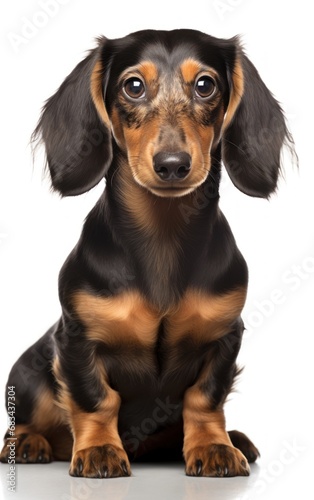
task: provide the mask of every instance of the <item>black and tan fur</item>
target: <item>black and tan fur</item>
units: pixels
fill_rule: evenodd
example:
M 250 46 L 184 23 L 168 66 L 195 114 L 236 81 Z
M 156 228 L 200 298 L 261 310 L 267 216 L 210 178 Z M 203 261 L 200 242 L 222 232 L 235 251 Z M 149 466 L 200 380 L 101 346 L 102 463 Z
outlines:
M 89 190 L 105 176 L 107 188 L 85 222 L 80 240 L 66 261 L 60 273 L 59 290 L 63 316 L 38 342 L 22 355 L 12 369 L 8 384 L 16 387 L 17 462 L 47 462 L 51 460 L 71 460 L 70 475 L 92 477 L 128 476 L 131 472 L 129 461 L 158 454 L 166 459 L 183 451 L 187 475 L 210 476 L 249 475 L 248 461 L 255 461 L 259 452 L 246 436 L 236 431 L 226 433 L 223 407 L 237 374 L 236 359 L 241 343 L 243 324 L 240 315 L 245 302 L 248 277 L 247 268 L 226 220 L 218 207 L 221 159 L 235 185 L 247 195 L 267 198 L 276 188 L 280 165 L 280 152 L 285 140 L 291 141 L 281 109 L 242 50 L 237 38 L 221 40 L 193 30 L 157 31 L 147 30 L 117 40 L 99 39 L 97 47 L 72 72 L 45 105 L 34 138 L 44 141 L 53 188 L 64 196 L 77 195 Z M 39 367 L 34 365 L 35 355 L 46 361 Z M 1 453 L 1 461 L 7 461 L 7 446 Z

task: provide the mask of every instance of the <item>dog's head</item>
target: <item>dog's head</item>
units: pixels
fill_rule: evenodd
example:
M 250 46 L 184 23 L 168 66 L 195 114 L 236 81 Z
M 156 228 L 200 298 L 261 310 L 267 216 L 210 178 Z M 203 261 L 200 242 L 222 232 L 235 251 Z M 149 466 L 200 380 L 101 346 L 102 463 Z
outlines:
M 212 159 L 222 156 L 226 168 L 234 184 L 242 191 L 252 196 L 267 197 L 275 190 L 280 169 L 280 153 L 285 140 L 291 140 L 281 108 L 264 84 L 255 68 L 244 54 L 237 38 L 222 40 L 191 30 L 157 31 L 150 30 L 134 33 L 117 40 L 98 39 L 98 46 L 69 75 L 54 96 L 48 100 L 34 134 L 35 138 L 41 137 L 44 143 L 53 187 L 65 196 L 80 194 L 95 186 L 108 171 L 112 162 L 113 141 L 126 158 L 134 180 L 154 194 L 163 197 L 174 197 L 186 195 L 202 184 L 210 174 Z

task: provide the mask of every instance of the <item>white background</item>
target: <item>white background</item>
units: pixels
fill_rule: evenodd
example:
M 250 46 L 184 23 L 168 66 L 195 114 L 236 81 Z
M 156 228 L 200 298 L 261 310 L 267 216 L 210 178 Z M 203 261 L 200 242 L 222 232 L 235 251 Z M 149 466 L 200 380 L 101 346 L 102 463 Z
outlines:
M 312 363 L 314 256 L 313 217 L 313 128 L 310 120 L 313 115 L 313 62 L 309 2 L 258 0 L 199 0 L 195 2 L 174 1 L 161 3 L 138 0 L 113 2 L 97 0 L 65 0 L 57 2 L 54 14 L 45 14 L 44 1 L 19 0 L 2 4 L 0 16 L 3 46 L 1 61 L 2 71 L 1 111 L 0 252 L 1 347 L 0 386 L 4 389 L 10 368 L 20 354 L 46 331 L 60 314 L 57 292 L 57 276 L 62 263 L 78 239 L 84 218 L 99 196 L 103 185 L 80 197 L 61 200 L 57 195 L 50 193 L 48 180 L 42 180 L 42 155 L 38 156 L 33 168 L 29 139 L 38 118 L 42 104 L 58 87 L 65 77 L 94 45 L 94 38 L 101 34 L 113 39 L 139 29 L 194 28 L 222 38 L 241 34 L 247 54 L 258 69 L 262 78 L 284 107 L 295 141 L 300 164 L 299 170 L 292 166 L 288 154 L 285 160 L 285 179 L 280 182 L 278 193 L 269 202 L 248 197 L 238 192 L 224 174 L 221 191 L 221 206 L 231 225 L 239 246 L 250 267 L 250 283 L 247 303 L 243 315 L 248 326 L 239 360 L 245 369 L 226 408 L 228 428 L 237 428 L 248 433 L 258 446 L 262 454 L 259 477 L 263 482 L 263 494 L 269 499 L 288 491 L 295 497 L 311 472 L 313 412 L 309 407 L 313 392 Z M 6 427 L 5 409 L 0 414 L 1 433 Z M 294 454 L 286 450 L 294 446 Z

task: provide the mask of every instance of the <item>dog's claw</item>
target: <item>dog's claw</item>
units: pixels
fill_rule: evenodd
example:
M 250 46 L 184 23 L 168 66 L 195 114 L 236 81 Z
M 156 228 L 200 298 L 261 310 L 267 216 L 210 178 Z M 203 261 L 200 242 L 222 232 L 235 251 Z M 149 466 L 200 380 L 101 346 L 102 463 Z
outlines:
M 29 451 L 30 447 L 29 445 L 25 445 L 23 450 L 22 457 L 25 460 L 29 459 L 28 458 Z
M 77 469 L 79 474 L 81 474 L 83 470 L 83 463 L 81 459 L 79 459 L 77 463 Z
M 126 462 L 124 460 L 121 464 L 122 469 L 125 475 L 128 476 L 129 476 L 129 472 L 127 468 Z
M 203 464 L 201 460 L 197 460 L 196 465 L 197 469 L 196 473 L 198 477 L 201 474 L 202 470 Z

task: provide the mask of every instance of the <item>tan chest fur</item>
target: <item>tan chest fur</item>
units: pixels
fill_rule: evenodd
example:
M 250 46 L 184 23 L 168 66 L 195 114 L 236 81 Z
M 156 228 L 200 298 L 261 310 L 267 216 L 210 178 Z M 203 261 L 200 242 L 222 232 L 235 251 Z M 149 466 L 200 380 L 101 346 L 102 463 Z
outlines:
M 106 298 L 92 295 L 85 292 L 77 292 L 73 298 L 73 303 L 77 316 L 86 328 L 86 334 L 89 339 L 111 345 L 118 344 L 137 344 L 144 347 L 154 347 L 158 339 L 159 327 L 163 322 L 163 341 L 170 347 L 188 337 L 199 343 L 213 341 L 227 333 L 231 325 L 240 314 L 244 304 L 246 295 L 246 288 L 239 288 L 222 295 L 208 295 L 201 291 L 188 289 L 179 303 L 175 306 L 170 307 L 168 311 L 161 313 L 156 309 L 137 291 L 130 291 L 118 296 Z

